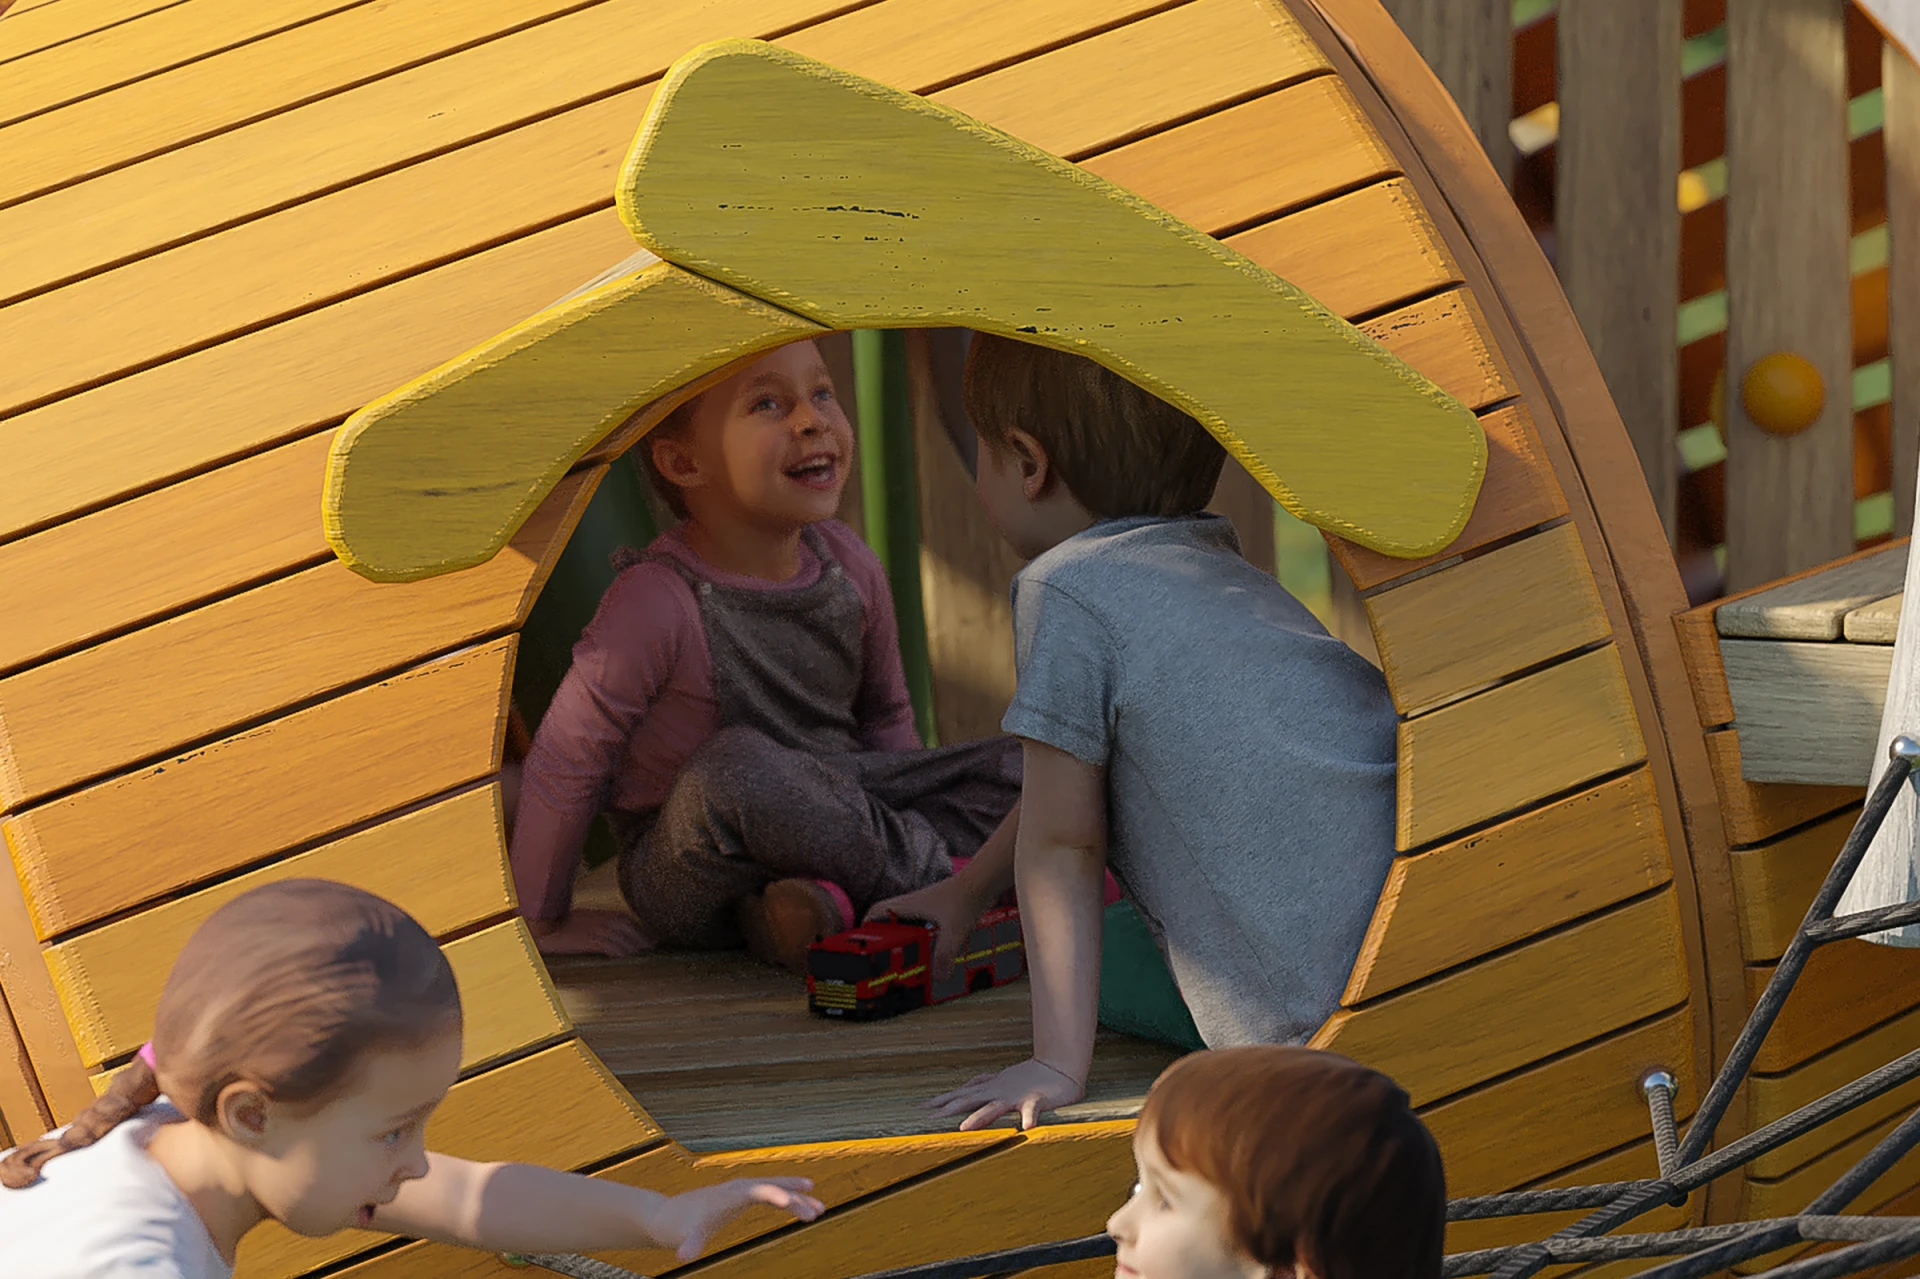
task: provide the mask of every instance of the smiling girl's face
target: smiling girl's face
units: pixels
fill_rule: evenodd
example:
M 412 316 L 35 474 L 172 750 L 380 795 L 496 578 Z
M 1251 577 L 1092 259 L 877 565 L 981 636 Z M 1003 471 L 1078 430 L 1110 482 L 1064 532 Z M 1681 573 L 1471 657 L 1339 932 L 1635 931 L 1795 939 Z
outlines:
M 1116 1279 L 1268 1279 L 1272 1271 L 1235 1247 L 1229 1227 L 1227 1199 L 1205 1178 L 1169 1167 L 1150 1131 L 1137 1129 L 1133 1144 L 1139 1181 L 1132 1196 L 1109 1220 L 1107 1230 L 1118 1242 Z
M 827 366 L 813 341 L 799 341 L 774 350 L 699 396 L 687 429 L 656 442 L 654 460 L 663 477 L 680 488 L 695 518 L 749 523 L 770 530 L 784 530 L 832 518 L 838 510 L 853 454 L 853 431 L 838 400 Z
M 319 1237 L 344 1228 L 368 1228 L 375 1208 L 391 1201 L 403 1182 L 421 1177 L 427 1170 L 424 1136 L 427 1119 L 458 1077 L 462 1038 L 457 1033 L 443 1035 L 416 1049 L 371 1053 L 355 1065 L 349 1086 L 319 1108 L 295 1108 L 264 1100 L 251 1112 L 243 1101 L 222 1125 L 245 1149 L 241 1164 L 247 1190 L 264 1211 L 298 1234 Z

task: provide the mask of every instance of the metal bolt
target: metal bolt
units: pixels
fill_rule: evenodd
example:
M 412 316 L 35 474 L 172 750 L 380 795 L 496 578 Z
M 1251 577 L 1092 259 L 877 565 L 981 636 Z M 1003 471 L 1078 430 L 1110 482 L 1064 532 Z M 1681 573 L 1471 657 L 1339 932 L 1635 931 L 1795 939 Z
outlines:
M 1643 1077 L 1640 1082 L 1640 1088 L 1644 1095 L 1650 1096 L 1655 1089 L 1664 1089 L 1672 1096 L 1677 1094 L 1677 1081 L 1673 1075 L 1664 1069 L 1655 1069 Z
M 1889 749 L 1889 757 L 1895 759 L 1903 759 L 1920 769 L 1920 740 L 1902 733 L 1894 738 Z

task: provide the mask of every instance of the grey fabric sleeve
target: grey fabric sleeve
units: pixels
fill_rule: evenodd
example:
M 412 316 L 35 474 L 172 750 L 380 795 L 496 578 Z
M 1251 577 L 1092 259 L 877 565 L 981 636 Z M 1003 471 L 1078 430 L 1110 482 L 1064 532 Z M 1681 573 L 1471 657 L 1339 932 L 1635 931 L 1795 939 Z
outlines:
M 1114 637 L 1104 621 L 1067 592 L 1041 581 L 1021 581 L 1016 585 L 1013 611 L 1017 685 L 1001 727 L 1009 734 L 1049 745 L 1095 767 L 1109 762 L 1114 728 L 1114 691 L 1120 654 Z

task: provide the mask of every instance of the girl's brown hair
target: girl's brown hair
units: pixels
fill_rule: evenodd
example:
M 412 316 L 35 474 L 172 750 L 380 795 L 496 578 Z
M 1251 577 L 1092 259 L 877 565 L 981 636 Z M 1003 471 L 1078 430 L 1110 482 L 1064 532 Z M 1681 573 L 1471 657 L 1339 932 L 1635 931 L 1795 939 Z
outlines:
M 150 1065 L 140 1057 L 116 1074 L 108 1089 L 60 1134 L 23 1145 L 0 1162 L 0 1185 L 17 1190 L 34 1184 L 48 1158 L 92 1144 L 164 1092 L 184 1114 L 213 1127 L 221 1092 L 230 1084 L 247 1081 L 278 1101 L 296 1105 L 324 1104 L 348 1083 L 361 1057 L 372 1051 L 409 1049 L 461 1029 L 460 1001 L 452 970 L 434 939 L 405 911 L 377 896 L 331 880 L 293 879 L 250 890 L 213 912 L 191 936 L 172 967 L 156 1010 Z
M 986 333 L 971 337 L 962 388 L 963 405 L 983 445 L 999 449 L 1014 428 L 1033 436 L 1047 451 L 1049 461 L 1075 499 L 1095 517 L 1112 518 L 1137 515 L 1180 516 L 1202 511 L 1211 499 L 1227 456 L 1221 444 L 1192 417 L 1089 358 Z
M 1295 1265 L 1316 1279 L 1439 1279 L 1447 1202 L 1438 1146 L 1400 1088 L 1386 1076 L 1338 1055 L 1300 1047 L 1258 1046 L 1195 1053 L 1176 1062 L 1155 1083 L 1139 1116 L 1140 1130 L 1153 1138 L 1169 1167 L 1199 1176 L 1217 1188 L 1228 1201 L 1230 1235 L 1236 1247 L 1260 1264 L 1282 1270 Z

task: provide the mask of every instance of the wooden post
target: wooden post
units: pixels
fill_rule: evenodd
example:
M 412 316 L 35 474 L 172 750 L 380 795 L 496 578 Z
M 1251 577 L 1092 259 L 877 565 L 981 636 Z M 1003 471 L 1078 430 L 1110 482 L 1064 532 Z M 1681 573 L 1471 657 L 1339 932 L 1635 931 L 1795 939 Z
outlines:
M 1728 5 L 1726 263 L 1729 311 L 1724 429 L 1729 453 L 1726 465 L 1727 589 L 1733 592 L 1844 556 L 1854 549 L 1852 465 L 1850 228 L 1844 0 L 1768 0 Z M 1792 435 L 1772 435 L 1754 424 L 1742 401 L 1741 382 L 1755 361 L 1779 351 L 1810 361 L 1824 386 L 1824 403 L 1812 424 Z
M 1556 202 L 1556 268 L 1631 438 L 1670 542 L 1674 538 L 1677 482 L 1678 356 L 1676 334 L 1680 217 L 1677 201 L 1681 128 L 1680 59 L 1683 0 L 1561 0 L 1556 17 L 1560 106 Z
M 1883 140 L 1886 158 L 1889 268 L 1889 354 L 1892 378 L 1892 487 L 1896 504 L 1895 535 L 1910 535 L 1914 521 L 1916 488 L 1920 483 L 1920 67 L 1890 41 L 1882 48 L 1882 88 L 1885 110 Z
M 905 334 L 902 330 L 862 330 L 854 332 L 852 350 L 858 401 L 858 427 L 865 538 L 888 571 L 907 686 L 923 742 L 932 746 L 937 740 L 920 569 L 918 478 Z
M 1276 570 L 1273 499 L 1262 486 L 1230 456 L 1225 464 L 1208 510 L 1227 517 L 1234 527 L 1240 542 L 1242 553 L 1248 562 L 1270 574 Z
M 1511 184 L 1512 152 L 1508 130 L 1512 119 L 1511 0 L 1382 0 L 1386 9 L 1435 73 L 1466 118 L 1504 183 Z

